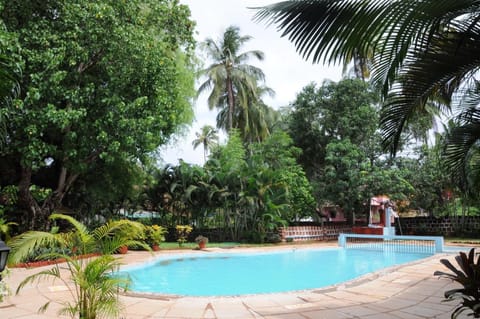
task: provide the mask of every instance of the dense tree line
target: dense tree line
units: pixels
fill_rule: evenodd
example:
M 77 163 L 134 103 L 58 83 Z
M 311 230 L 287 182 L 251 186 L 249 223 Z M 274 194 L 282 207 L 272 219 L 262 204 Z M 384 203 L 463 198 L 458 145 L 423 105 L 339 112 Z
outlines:
M 189 100 L 194 94 L 192 54 L 195 44 L 193 38 L 194 23 L 189 20 L 189 10 L 175 1 L 155 1 L 143 0 L 123 2 L 113 1 L 83 1 L 77 2 L 52 0 L 40 2 L 22 1 L 2 1 L 0 5 L 2 25 L 2 49 L 21 70 L 18 80 L 19 92 L 9 107 L 2 108 L 5 120 L 5 137 L 0 156 L 2 169 L 1 184 L 17 186 L 15 219 L 26 227 L 39 228 L 47 225 L 47 217 L 55 210 L 61 207 L 65 197 L 80 181 L 86 183 L 94 176 L 102 178 L 107 183 L 121 169 L 131 169 L 166 141 L 183 124 L 191 121 L 193 113 Z
M 370 70 L 375 71 L 376 50 L 348 51 L 344 62 L 354 61 L 354 77 L 335 82 L 313 83 L 303 88 L 289 106 L 276 110 L 262 102 L 263 95 L 274 93 L 265 84 L 262 69 L 248 65 L 249 58 L 264 59 L 261 51 L 241 52 L 242 46 L 251 37 L 242 36 L 238 27 L 230 26 L 218 41 L 208 38 L 198 46 L 205 51 L 213 63 L 196 75 L 193 55 L 196 44 L 192 36 L 194 28 L 187 8 L 172 0 L 159 1 L 139 0 L 124 3 L 83 1 L 76 3 L 52 0 L 39 3 L 3 1 L 2 6 L 0 77 L 4 77 L 0 118 L 1 145 L 0 160 L 0 235 L 11 220 L 20 224 L 17 230 L 48 228 L 48 216 L 54 212 L 71 213 L 90 224 L 138 210 L 159 212 L 157 223 L 170 227 L 185 223 L 200 228 L 221 228 L 228 239 L 254 241 L 275 240 L 270 236 L 279 227 L 305 219 L 318 219 L 317 208 L 330 204 L 340 205 L 350 218 L 365 212 L 370 196 L 387 193 L 403 210 L 420 209 L 435 214 L 458 214 L 458 208 L 478 205 L 478 200 L 471 187 L 477 183 L 474 172 L 475 150 L 470 153 L 467 167 L 471 173 L 467 181 L 448 173 L 452 162 L 445 161 L 444 151 L 452 142 L 458 122 L 432 142 L 427 132 L 432 126 L 432 113 L 421 113 L 401 126 L 401 131 L 388 135 L 387 141 L 393 139 L 397 156 L 392 156 L 391 148 L 385 148 L 385 124 L 393 119 L 385 109 L 385 99 L 376 81 L 366 82 Z M 192 97 L 209 92 L 208 106 L 218 109 L 217 127 L 204 127 L 191 146 L 204 148 L 205 165 L 199 167 L 182 161 L 177 165 L 156 166 L 157 149 L 192 120 Z M 219 129 L 229 136 L 223 145 L 218 142 Z M 297 6 L 269 7 L 265 10 L 293 10 Z M 194 76 L 199 76 L 201 84 L 195 95 Z M 424 108 L 436 106 L 433 101 Z

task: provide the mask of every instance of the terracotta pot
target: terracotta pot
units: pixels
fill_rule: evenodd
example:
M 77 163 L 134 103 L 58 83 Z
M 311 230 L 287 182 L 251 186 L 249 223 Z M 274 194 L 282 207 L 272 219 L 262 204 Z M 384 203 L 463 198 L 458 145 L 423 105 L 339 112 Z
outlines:
M 204 249 L 206 247 L 206 243 L 202 241 L 203 242 L 200 242 L 198 243 L 199 249 Z
M 128 251 L 128 246 L 121 246 L 118 250 L 119 253 L 122 254 L 126 254 Z
M 154 244 L 153 246 L 152 244 L 152 250 L 155 251 L 159 251 L 160 249 L 159 245 Z

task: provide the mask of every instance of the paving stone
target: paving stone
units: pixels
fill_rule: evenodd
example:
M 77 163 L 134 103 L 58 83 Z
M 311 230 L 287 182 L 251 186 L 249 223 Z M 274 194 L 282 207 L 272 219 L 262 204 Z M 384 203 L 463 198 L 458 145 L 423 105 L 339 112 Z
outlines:
M 304 312 L 301 314 L 305 317 L 303 318 L 314 319 L 346 319 L 361 318 L 359 317 L 358 317 L 343 313 L 338 311 L 332 310 L 317 310 L 319 311 Z
M 368 315 L 372 315 L 378 312 L 374 309 L 363 306 L 351 306 L 353 307 L 348 307 L 337 309 L 341 312 L 349 315 L 358 316 L 362 318 Z
M 445 313 L 444 312 L 444 311 L 440 309 L 433 309 L 425 307 L 421 305 L 415 305 L 417 306 L 413 307 L 402 309 L 402 312 L 410 313 L 411 314 L 422 317 L 427 318 L 431 318 L 437 315 Z

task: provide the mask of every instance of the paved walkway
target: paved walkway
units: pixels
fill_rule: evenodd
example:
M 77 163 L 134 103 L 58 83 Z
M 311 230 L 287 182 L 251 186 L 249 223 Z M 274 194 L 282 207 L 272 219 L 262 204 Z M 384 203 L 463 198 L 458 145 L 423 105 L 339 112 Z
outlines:
M 442 258 L 453 259 L 455 255 L 442 255 L 434 256 L 419 262 L 366 276 L 354 282 L 327 289 L 298 292 L 232 297 L 207 297 L 153 298 L 126 296 L 120 296 L 125 308 L 120 319 L 136 319 L 159 318 L 177 319 L 194 318 L 234 318 L 297 319 L 342 318 L 383 319 L 450 318 L 451 311 L 456 306 L 456 302 L 442 303 L 444 291 L 455 287 L 451 281 L 432 276 L 435 270 L 445 270 L 438 260 Z M 8 303 L 0 304 L 0 319 L 25 318 L 31 319 L 68 318 L 57 315 L 59 307 L 58 301 L 68 300 L 70 296 L 65 284 L 61 282 L 41 281 L 36 285 L 27 286 L 17 295 L 9 297 Z M 10 275 L 5 280 L 14 290 L 25 276 L 52 267 L 47 267 L 32 269 L 12 269 Z M 148 252 L 130 252 L 121 257 L 126 264 L 138 263 L 153 258 Z M 41 315 L 36 311 L 48 300 L 53 301 L 47 311 Z M 157 251 L 155 256 L 176 252 Z

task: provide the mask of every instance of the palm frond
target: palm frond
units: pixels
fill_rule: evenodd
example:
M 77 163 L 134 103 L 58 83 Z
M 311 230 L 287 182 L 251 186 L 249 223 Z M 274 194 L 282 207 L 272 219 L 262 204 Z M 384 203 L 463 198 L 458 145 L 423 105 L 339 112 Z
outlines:
M 470 163 L 476 163 L 471 159 L 478 158 L 479 150 L 480 132 L 480 110 L 474 109 L 470 109 L 460 115 L 460 118 L 464 120 L 457 126 L 450 130 L 447 134 L 444 150 L 445 159 L 445 163 L 454 178 L 460 185 L 464 185 L 464 189 L 468 189 L 467 179 Z
M 58 266 L 57 266 L 47 270 L 45 270 L 35 274 L 28 276 L 23 280 L 22 280 L 17 288 L 16 293 L 16 294 L 27 285 L 36 281 L 39 281 L 45 278 L 48 278 L 53 277 L 53 278 L 62 280 L 60 270 Z
M 275 24 L 280 31 L 296 46 L 298 52 L 306 59 L 310 59 L 315 63 L 321 62 L 331 64 L 338 64 L 350 57 L 354 56 L 356 50 L 365 56 L 369 51 L 375 53 L 372 78 L 377 82 L 381 82 L 384 86 L 384 93 L 386 94 L 411 47 L 419 39 L 423 39 L 427 42 L 436 31 L 442 26 L 467 12 L 478 12 L 479 4 L 474 0 L 462 0 L 458 1 L 442 0 L 406 0 L 402 1 L 376 0 L 367 1 L 347 0 L 320 0 L 318 1 L 286 1 L 259 8 L 252 8 L 258 10 L 253 19 L 258 22 L 265 21 L 269 24 Z
M 13 238 L 8 242 L 12 250 L 11 254 L 9 256 L 9 264 L 17 264 L 25 260 L 35 252 L 38 248 L 45 247 L 56 246 L 63 247 L 67 247 L 68 243 L 65 241 L 65 237 L 60 234 L 53 234 L 48 232 L 34 231 L 29 231 Z
M 382 110 L 381 125 L 385 145 L 397 150 L 400 138 L 400 134 L 409 119 L 421 110 L 425 110 L 426 102 L 441 92 L 445 104 L 437 103 L 438 106 L 444 105 L 447 110 L 452 96 L 458 88 L 458 83 L 462 82 L 472 74 L 472 70 L 476 70 L 480 64 L 480 46 L 478 41 L 463 40 L 464 46 L 458 46 L 462 34 L 450 32 L 446 34 L 438 35 L 435 39 L 431 39 L 428 45 L 410 53 L 398 79 L 390 91 Z M 480 34 L 474 36 L 480 40 Z M 444 90 L 448 86 L 448 91 Z

